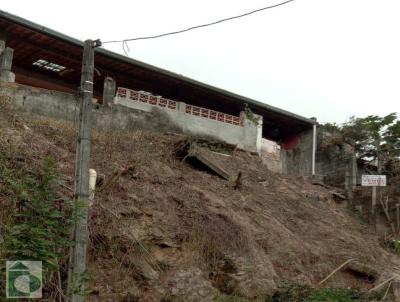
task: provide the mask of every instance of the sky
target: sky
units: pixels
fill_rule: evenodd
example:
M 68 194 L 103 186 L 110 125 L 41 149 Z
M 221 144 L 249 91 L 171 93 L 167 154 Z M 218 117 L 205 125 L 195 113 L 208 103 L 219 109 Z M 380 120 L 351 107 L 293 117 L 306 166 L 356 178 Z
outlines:
M 319 122 L 345 122 L 350 116 L 383 115 L 400 111 L 400 41 L 399 37 L 400 21 L 400 0 L 297 0 L 288 4 L 240 19 L 177 35 L 151 40 L 138 41 L 129 43 L 129 56 L 133 58 L 254 99 L 307 117 L 317 117 Z M 217 20 L 278 3 L 284 0 L 204 0 L 200 1 L 176 0 L 163 1 L 159 0 L 68 1 L 40 0 L 30 1 L 14 0 L 2 2 L 0 9 L 27 19 L 81 40 L 99 38 L 103 41 L 124 39 L 163 33 Z M 121 44 L 104 44 L 107 49 L 124 54 Z

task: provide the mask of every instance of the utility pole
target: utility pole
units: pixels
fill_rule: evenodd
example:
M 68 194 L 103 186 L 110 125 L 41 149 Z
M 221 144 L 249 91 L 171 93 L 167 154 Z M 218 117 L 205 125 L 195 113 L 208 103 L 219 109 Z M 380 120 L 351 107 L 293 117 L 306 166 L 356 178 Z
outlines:
M 69 265 L 68 280 L 68 292 L 72 302 L 83 302 L 85 299 L 84 293 L 85 289 L 86 256 L 88 237 L 88 221 L 89 199 L 90 192 L 89 181 L 90 147 L 91 125 L 91 112 L 93 92 L 94 68 L 94 52 L 95 48 L 101 45 L 100 40 L 93 41 L 87 39 L 84 43 L 80 89 L 81 102 L 80 103 L 79 126 L 79 134 L 77 143 L 75 173 L 74 209 L 75 223 L 73 233 L 73 238 L 76 244 L 71 250 Z

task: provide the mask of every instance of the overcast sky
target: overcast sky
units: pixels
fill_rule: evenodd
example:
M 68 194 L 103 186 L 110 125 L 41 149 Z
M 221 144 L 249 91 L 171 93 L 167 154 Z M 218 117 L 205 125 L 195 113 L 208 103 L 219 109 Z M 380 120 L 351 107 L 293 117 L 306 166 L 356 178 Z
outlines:
M 133 42 L 129 44 L 131 57 L 233 92 L 309 117 L 316 116 L 320 122 L 343 122 L 351 115 L 362 116 L 373 114 L 381 115 L 400 111 L 400 17 L 400 0 L 297 0 L 286 5 L 240 19 L 174 36 L 151 40 Z M 280 0 L 195 0 L 98 1 L 70 0 L 66 1 L 42 0 L 30 1 L 14 0 L 1 2 L 1 9 L 79 39 L 98 38 L 104 41 L 163 33 L 227 17 L 281 2 Z M 123 54 L 120 44 L 106 44 L 106 48 Z

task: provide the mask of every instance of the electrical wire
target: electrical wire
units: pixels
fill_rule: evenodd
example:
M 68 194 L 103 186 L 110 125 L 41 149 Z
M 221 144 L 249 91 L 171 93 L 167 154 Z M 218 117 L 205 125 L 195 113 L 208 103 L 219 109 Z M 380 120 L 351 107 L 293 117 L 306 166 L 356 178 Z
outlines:
M 296 0 L 288 0 L 283 2 L 273 5 L 254 10 L 249 12 L 234 16 L 222 19 L 212 22 L 194 26 L 184 29 L 166 33 L 150 36 L 132 38 L 120 40 L 114 40 L 102 42 L 102 44 L 113 43 L 123 43 L 127 46 L 126 42 L 141 40 L 154 39 L 167 36 L 174 35 L 182 33 L 196 29 L 202 28 L 218 24 L 224 22 L 240 18 L 266 10 L 281 6 L 289 3 L 294 1 Z

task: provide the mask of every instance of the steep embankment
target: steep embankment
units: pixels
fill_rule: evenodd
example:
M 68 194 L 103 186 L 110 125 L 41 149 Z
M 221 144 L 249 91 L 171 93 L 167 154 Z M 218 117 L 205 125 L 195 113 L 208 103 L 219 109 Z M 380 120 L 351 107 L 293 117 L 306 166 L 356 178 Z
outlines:
M 378 239 L 368 227 L 350 213 L 344 205 L 335 203 L 328 191 L 299 177 L 288 177 L 268 171 L 259 158 L 238 150 L 225 159 L 225 165 L 242 172 L 242 185 L 236 190 L 230 183 L 200 166 L 183 160 L 175 155 L 183 139 L 178 136 L 138 132 L 104 134 L 94 133 L 92 144 L 92 166 L 100 176 L 94 204 L 90 211 L 90 228 L 89 269 L 92 276 L 90 301 L 211 301 L 220 293 L 232 293 L 252 299 L 263 299 L 274 292 L 279 284 L 284 281 L 299 283 L 316 284 L 347 259 L 356 259 L 359 265 L 367 265 L 385 274 L 398 269 L 400 259 L 380 247 Z M 34 165 L 47 155 L 55 157 L 61 177 L 60 193 L 66 201 L 72 197 L 76 131 L 72 126 L 51 120 L 24 121 L 12 115 L 0 123 L 0 150 L 5 154 L 13 154 L 12 160 L 17 160 L 19 165 Z M 375 280 L 359 272 L 343 269 L 325 284 L 335 286 L 370 288 Z M 2 203 L 6 203 L 7 195 L 1 195 Z

